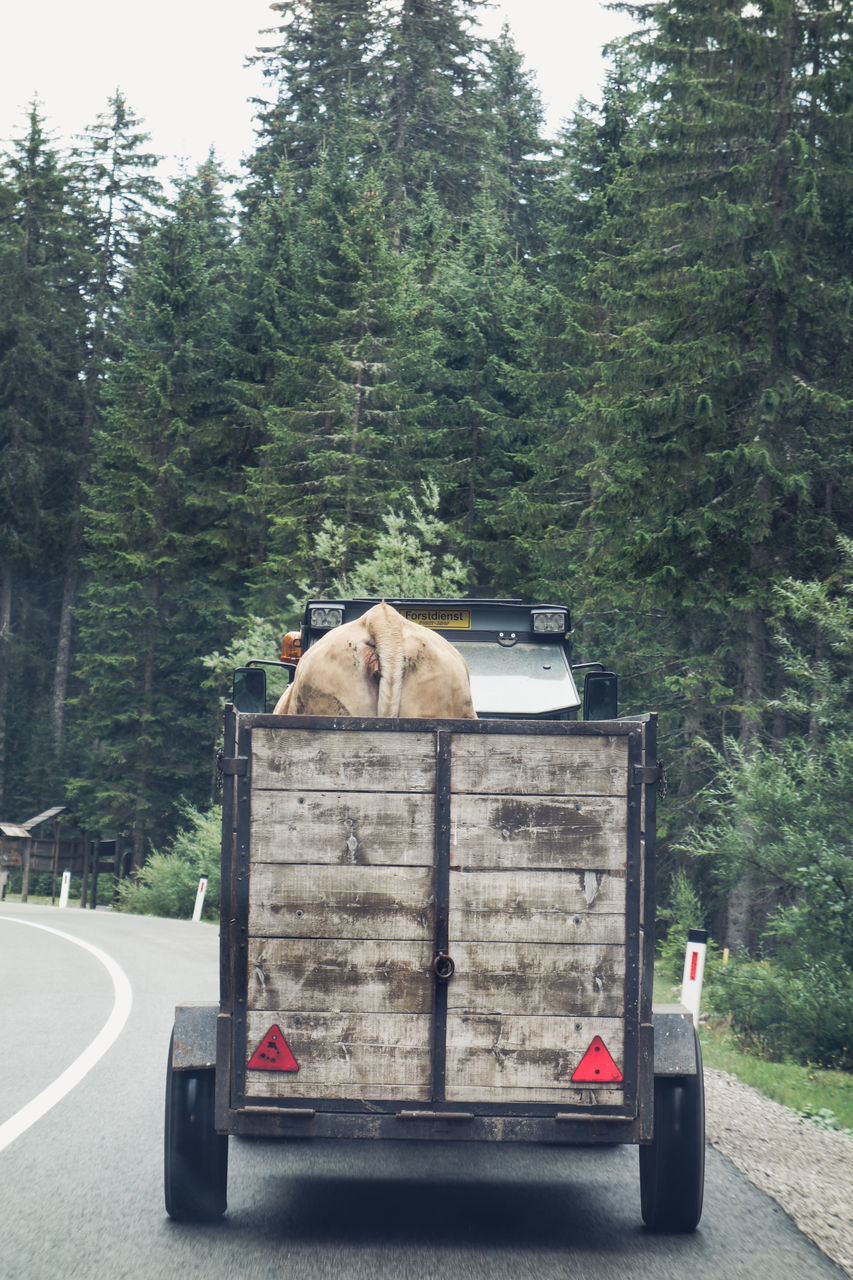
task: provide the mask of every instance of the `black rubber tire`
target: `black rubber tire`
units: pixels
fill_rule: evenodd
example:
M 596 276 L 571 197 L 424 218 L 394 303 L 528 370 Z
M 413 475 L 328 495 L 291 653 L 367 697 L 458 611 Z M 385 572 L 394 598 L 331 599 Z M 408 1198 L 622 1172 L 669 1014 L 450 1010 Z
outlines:
M 211 1069 L 179 1071 L 172 1068 L 172 1044 L 170 1040 L 166 1085 L 164 1166 L 165 1211 L 176 1221 L 212 1221 L 222 1217 L 227 1206 L 228 1137 L 215 1132 L 214 1124 L 215 1071 Z
M 639 1148 L 642 1221 L 652 1230 L 685 1234 L 695 1230 L 701 1218 L 704 1192 L 705 1150 L 705 1115 L 701 1049 L 695 1036 L 697 1075 L 678 1077 L 656 1077 L 654 1083 L 654 1136 L 652 1142 Z

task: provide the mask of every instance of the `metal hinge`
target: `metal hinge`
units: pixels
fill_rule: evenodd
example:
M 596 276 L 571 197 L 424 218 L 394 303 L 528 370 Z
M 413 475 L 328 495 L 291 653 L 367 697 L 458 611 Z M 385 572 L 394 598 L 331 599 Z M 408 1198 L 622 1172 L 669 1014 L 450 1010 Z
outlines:
M 664 762 L 659 759 L 655 765 L 634 765 L 632 779 L 633 785 L 652 785 L 657 784 L 659 797 L 663 799 L 666 795 L 667 789 L 667 780 Z
M 248 757 L 237 757 L 227 758 L 223 757 L 221 761 L 221 772 L 227 776 L 245 776 L 248 772 Z

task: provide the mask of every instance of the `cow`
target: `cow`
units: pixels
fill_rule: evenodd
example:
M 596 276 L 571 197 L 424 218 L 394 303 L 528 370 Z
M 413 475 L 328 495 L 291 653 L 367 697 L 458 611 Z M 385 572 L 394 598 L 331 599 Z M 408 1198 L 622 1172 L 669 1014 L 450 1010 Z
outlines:
M 275 714 L 369 717 L 459 718 L 477 719 L 471 696 L 469 671 L 461 654 L 441 635 L 406 618 L 383 600 L 358 619 L 334 628 L 306 650 L 299 661 L 293 680 L 275 706 Z

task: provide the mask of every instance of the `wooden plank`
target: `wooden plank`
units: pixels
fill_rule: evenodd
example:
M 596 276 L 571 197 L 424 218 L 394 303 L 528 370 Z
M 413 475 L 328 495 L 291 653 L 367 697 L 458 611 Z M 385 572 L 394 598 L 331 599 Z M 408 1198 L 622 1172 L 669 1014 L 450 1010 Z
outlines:
M 342 732 L 289 728 L 256 730 L 252 733 L 252 790 L 320 790 L 392 792 L 431 792 L 435 787 L 435 736 L 430 733 L 380 731 Z
M 459 1013 L 551 1015 L 597 1017 L 618 1017 L 624 1013 L 624 947 L 610 944 L 595 944 L 587 946 L 452 941 L 450 949 L 456 971 L 448 985 L 448 1009 Z
M 626 795 L 628 744 L 627 736 L 598 737 L 594 736 L 535 736 L 516 734 L 477 735 L 453 734 L 452 746 L 451 790 L 455 793 L 526 795 Z
M 466 795 L 453 795 L 451 802 L 450 866 L 472 867 L 579 868 L 601 871 L 624 868 L 626 864 L 627 806 L 624 796 L 601 798 L 529 797 L 518 795 Z
M 434 859 L 433 829 L 434 817 L 434 797 L 424 793 L 396 793 L 383 797 L 375 792 L 300 791 L 254 791 L 252 798 L 251 821 L 251 857 L 255 863 L 335 863 L 355 865 L 387 864 L 431 866 Z
M 318 1012 L 337 1012 L 428 1013 L 432 1010 L 434 981 L 430 970 L 434 949 L 431 943 L 377 940 L 291 939 L 249 939 L 247 1007 L 259 1010 L 286 1008 Z
M 431 941 L 434 934 L 433 870 L 427 867 L 290 865 L 285 867 L 262 864 L 253 867 L 250 886 L 249 933 L 257 937 L 384 939 Z
M 577 1086 L 570 1079 L 596 1035 L 600 1036 L 620 1070 L 624 1070 L 624 1047 L 622 1020 L 601 1018 L 560 1018 L 527 1016 L 475 1017 L 468 1014 L 448 1013 L 447 1100 L 492 1101 L 548 1101 L 620 1104 L 624 1095 L 621 1084 Z
M 564 872 L 514 871 L 450 872 L 450 933 L 451 940 L 562 943 L 625 942 L 625 876 L 578 871 Z
M 247 1094 L 252 1097 L 281 1098 L 360 1098 L 427 1100 L 431 1095 L 431 1019 L 428 1015 L 384 1014 L 314 1014 L 277 1009 L 266 1012 L 250 1012 L 247 1019 L 248 1045 L 247 1060 L 273 1025 L 278 1025 L 300 1069 L 295 1073 L 247 1071 Z

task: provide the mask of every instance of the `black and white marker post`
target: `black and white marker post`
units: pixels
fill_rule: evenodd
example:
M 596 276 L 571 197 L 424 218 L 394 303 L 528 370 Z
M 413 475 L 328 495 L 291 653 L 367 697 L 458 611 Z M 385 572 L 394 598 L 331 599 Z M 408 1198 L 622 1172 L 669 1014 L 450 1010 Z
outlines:
M 193 922 L 199 922 L 201 919 L 204 901 L 208 880 L 207 876 L 202 876 L 199 881 L 192 919 Z
M 682 983 L 681 1001 L 691 1013 L 694 1025 L 698 1028 L 707 943 L 707 931 L 698 929 L 690 929 L 688 935 Z

